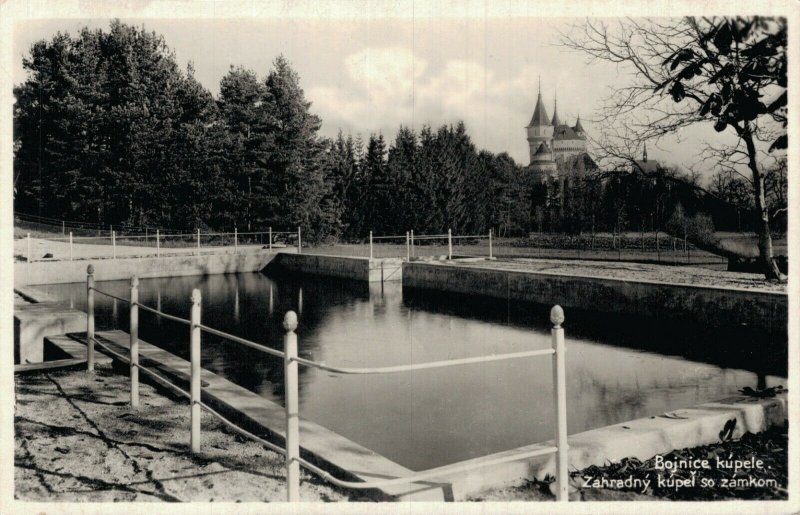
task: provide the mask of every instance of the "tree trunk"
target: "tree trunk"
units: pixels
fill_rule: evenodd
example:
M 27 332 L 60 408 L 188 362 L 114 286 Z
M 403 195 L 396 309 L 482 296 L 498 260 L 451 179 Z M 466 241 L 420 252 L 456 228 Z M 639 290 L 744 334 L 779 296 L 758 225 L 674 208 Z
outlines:
M 756 151 L 749 122 L 745 122 L 744 128 L 741 132 L 742 138 L 746 145 L 748 156 L 748 166 L 752 172 L 757 213 L 759 218 L 758 222 L 759 238 L 759 259 L 763 267 L 765 276 L 769 280 L 786 280 L 780 272 L 774 259 L 769 220 L 769 215 L 765 197 L 765 191 L 764 177 L 759 168 L 756 159 Z

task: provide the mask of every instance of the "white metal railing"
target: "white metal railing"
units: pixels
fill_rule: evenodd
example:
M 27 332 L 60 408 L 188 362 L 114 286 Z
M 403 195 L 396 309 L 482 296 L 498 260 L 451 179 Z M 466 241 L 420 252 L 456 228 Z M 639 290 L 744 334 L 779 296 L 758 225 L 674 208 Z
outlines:
M 566 397 L 565 341 L 563 328 L 564 310 L 556 304 L 550 311 L 552 348 L 404 365 L 376 367 L 339 367 L 299 357 L 296 332 L 298 321 L 296 312 L 288 311 L 283 319 L 284 334 L 282 351 L 201 324 L 201 293 L 199 289 L 192 290 L 190 318 L 186 319 L 141 304 L 138 300 L 139 281 L 135 276 L 131 278 L 129 300 L 98 290 L 95 286 L 93 265 L 87 266 L 87 369 L 93 372 L 95 344 L 118 359 L 130 362 L 131 407 L 139 407 L 139 370 L 190 400 L 191 416 L 190 443 L 191 452 L 199 452 L 201 447 L 201 409 L 205 410 L 235 431 L 286 457 L 287 501 L 299 501 L 300 465 L 331 483 L 342 488 L 369 489 L 416 482 L 436 477 L 549 454 L 556 454 L 556 496 L 558 501 L 568 501 L 568 455 Z M 336 477 L 300 456 L 298 364 L 338 374 L 380 374 L 404 372 L 541 356 L 552 356 L 556 424 L 555 445 L 486 459 L 452 464 L 411 473 L 403 477 L 361 481 L 346 481 Z M 282 359 L 284 363 L 285 407 L 286 436 L 283 448 L 238 426 L 202 401 L 201 366 L 201 340 L 203 331 Z M 188 325 L 190 332 L 190 385 L 188 393 L 161 374 L 141 365 L 139 358 L 138 323 L 139 308 L 164 318 Z M 130 337 L 129 356 L 123 356 L 95 337 L 95 292 L 128 304 L 130 311 Z
M 275 245 L 291 244 L 297 247 L 298 253 L 302 253 L 302 235 L 300 226 L 296 231 L 273 231 L 271 227 L 266 231 L 240 232 L 235 228 L 233 232 L 202 232 L 198 229 L 193 233 L 162 233 L 160 229 L 148 234 L 120 234 L 115 230 L 110 230 L 107 236 L 75 236 L 71 231 L 60 237 L 39 238 L 38 256 L 50 254 L 51 258 L 35 257 L 30 232 L 25 235 L 25 262 L 64 260 L 72 261 L 76 259 L 75 244 L 88 244 L 95 245 L 93 254 L 87 259 L 118 258 L 118 251 L 130 247 L 135 247 L 136 253 L 125 252 L 133 256 L 154 255 L 158 257 L 179 254 L 187 254 L 186 250 L 182 251 L 176 250 L 194 248 L 194 254 L 199 255 L 206 251 L 215 252 L 224 247 L 233 247 L 233 252 L 238 253 L 240 245 L 250 245 L 267 246 L 270 251 Z M 108 250 L 101 252 L 102 247 Z
M 369 231 L 368 241 L 369 247 L 369 258 L 373 260 L 375 256 L 374 249 L 376 242 L 382 243 L 388 241 L 405 239 L 406 253 L 406 260 L 409 261 L 417 257 L 417 253 L 421 247 L 420 242 L 441 241 L 443 245 L 446 240 L 447 248 L 447 259 L 452 261 L 454 253 L 454 246 L 459 246 L 459 240 L 470 240 L 470 241 L 487 239 L 488 243 L 488 247 L 487 254 L 489 259 L 493 259 L 493 230 L 489 230 L 488 234 L 478 235 L 453 235 L 452 230 L 449 228 L 447 234 L 437 234 L 415 235 L 413 230 L 407 231 L 404 236 L 400 235 L 374 236 L 373 231 Z M 463 250 L 465 244 L 461 244 Z

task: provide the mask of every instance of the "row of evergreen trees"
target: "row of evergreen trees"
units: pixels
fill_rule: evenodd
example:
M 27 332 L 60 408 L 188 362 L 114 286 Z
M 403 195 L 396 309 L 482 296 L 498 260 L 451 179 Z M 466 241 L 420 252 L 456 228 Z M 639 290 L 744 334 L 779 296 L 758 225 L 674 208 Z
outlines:
M 114 21 L 108 31 L 83 29 L 78 35 L 61 34 L 33 46 L 23 63 L 29 78 L 15 88 L 15 210 L 26 213 L 120 226 L 229 230 L 293 229 L 299 225 L 310 240 L 364 237 L 371 229 L 375 234 L 434 233 L 478 234 L 519 235 L 538 229 L 577 231 L 611 229 L 669 219 L 676 201 L 691 207 L 693 200 L 659 195 L 658 184 L 638 178 L 602 180 L 601 187 L 587 179 L 566 180 L 559 185 L 543 186 L 508 155 L 476 150 L 463 124 L 414 131 L 402 126 L 390 144 L 378 133 L 366 141 L 341 134 L 333 140 L 319 136 L 321 120 L 311 112 L 297 74 L 283 56 L 276 59 L 264 79 L 244 68 L 233 66 L 221 81 L 217 99 L 195 79 L 191 65 L 183 71 L 161 35 Z

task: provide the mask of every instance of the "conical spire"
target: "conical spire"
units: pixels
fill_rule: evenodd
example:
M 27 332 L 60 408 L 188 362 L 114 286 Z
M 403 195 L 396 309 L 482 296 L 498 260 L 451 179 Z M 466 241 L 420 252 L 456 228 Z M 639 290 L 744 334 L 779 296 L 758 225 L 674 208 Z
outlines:
M 582 126 L 580 119 L 580 115 L 578 115 L 575 127 L 574 128 L 575 131 L 580 133 L 585 132 L 584 128 Z
M 644 144 L 643 157 L 643 161 L 646 163 L 648 160 L 646 144 L 646 141 Z
M 557 96 L 555 96 L 554 101 L 554 112 L 552 120 L 552 125 L 557 127 L 558 126 L 562 125 L 562 123 L 559 117 L 558 118 L 557 107 Z
M 541 82 L 539 77 L 539 90 L 537 102 L 529 127 L 538 126 L 549 125 L 550 121 L 545 108 L 542 100 L 541 89 Z

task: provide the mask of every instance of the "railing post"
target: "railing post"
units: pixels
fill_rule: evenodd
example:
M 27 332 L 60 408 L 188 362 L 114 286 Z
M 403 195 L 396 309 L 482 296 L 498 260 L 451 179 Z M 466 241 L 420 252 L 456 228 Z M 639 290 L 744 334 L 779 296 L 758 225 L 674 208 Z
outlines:
M 234 250 L 236 254 L 238 251 L 238 230 L 235 226 L 234 231 L 234 245 L 235 249 Z
M 157 229 L 156 240 L 157 253 L 157 257 L 160 257 L 160 229 Z
M 297 230 L 298 246 L 298 254 L 301 254 L 302 252 L 302 247 L 301 232 L 301 228 L 299 225 Z
M 271 252 L 272 248 L 272 239 L 273 241 L 272 234 L 272 227 L 270 226 L 268 231 L 269 241 L 269 249 Z
M 113 259 L 116 259 L 116 235 L 115 231 L 112 231 L 112 235 Z
M 196 255 L 200 256 L 200 230 L 198 227 L 196 233 L 197 246 Z
M 138 319 L 138 291 L 139 281 L 138 277 L 134 275 L 131 279 L 130 286 L 130 303 L 129 326 L 130 344 L 129 348 L 130 354 L 129 358 L 130 370 L 130 380 L 131 384 L 130 401 L 131 407 L 135 408 L 139 408 L 139 370 L 138 366 L 139 362 Z
M 489 260 L 493 259 L 493 248 L 492 243 L 493 229 L 490 229 L 489 234 Z
M 90 264 L 87 268 L 87 369 L 90 373 L 94 371 L 94 335 L 95 331 L 94 308 L 94 267 Z
M 448 260 L 452 260 L 452 233 L 451 229 L 448 229 Z
M 409 233 L 410 232 L 406 231 L 406 245 L 407 257 L 407 261 L 410 261 L 410 246 L 409 241 L 410 243 L 409 237 Z
M 69 237 L 69 258 L 71 262 L 73 259 L 73 234 L 70 230 Z
M 411 256 L 412 258 L 415 257 L 414 240 L 414 232 L 412 229 L 410 232 L 410 240 L 411 252 Z
M 373 231 L 369 231 L 369 259 L 372 260 L 373 258 Z
M 28 263 L 32 262 L 31 242 L 30 233 L 27 233 L 26 240 L 27 238 L 27 261 Z
M 290 503 L 299 501 L 299 430 L 298 385 L 298 363 L 293 359 L 297 357 L 297 336 L 294 332 L 298 325 L 297 314 L 289 310 L 284 317 L 283 326 L 286 332 L 284 338 L 284 370 L 285 392 L 286 438 L 285 446 L 286 452 L 287 499 Z
M 201 293 L 199 289 L 193 289 L 191 297 L 192 302 L 190 320 L 190 372 L 191 434 L 190 444 L 192 452 L 196 453 L 200 452 L 201 442 L 200 443 L 201 421 L 201 383 L 200 378 L 201 368 L 200 364 L 201 356 L 201 330 L 199 326 L 201 322 Z
M 568 479 L 568 454 L 566 396 L 566 379 L 564 330 L 561 326 L 565 318 L 563 309 L 558 305 L 554 305 L 549 315 L 553 326 L 551 330 L 552 344 L 554 350 L 553 361 L 554 394 L 556 419 L 557 473 L 556 471 L 557 491 L 556 497 L 558 501 L 568 501 L 569 488 Z

